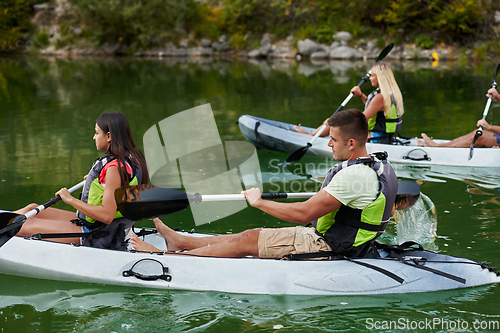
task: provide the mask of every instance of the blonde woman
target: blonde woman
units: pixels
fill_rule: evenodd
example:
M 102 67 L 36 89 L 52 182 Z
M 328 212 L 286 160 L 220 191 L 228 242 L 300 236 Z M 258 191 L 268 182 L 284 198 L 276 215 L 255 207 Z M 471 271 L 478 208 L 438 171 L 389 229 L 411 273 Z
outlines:
M 386 143 L 392 143 L 395 132 L 401 129 L 404 110 L 402 95 L 391 69 L 387 63 L 383 62 L 378 62 L 371 70 L 370 82 L 376 89 L 367 96 L 362 92 L 359 86 L 355 86 L 350 90 L 354 97 L 360 97 L 365 105 L 365 109 L 363 113 L 368 120 L 371 142 Z M 300 133 L 314 136 L 321 127 L 309 133 L 307 133 L 298 126 L 294 126 L 295 130 Z M 327 127 L 321 136 L 326 136 L 329 131 Z

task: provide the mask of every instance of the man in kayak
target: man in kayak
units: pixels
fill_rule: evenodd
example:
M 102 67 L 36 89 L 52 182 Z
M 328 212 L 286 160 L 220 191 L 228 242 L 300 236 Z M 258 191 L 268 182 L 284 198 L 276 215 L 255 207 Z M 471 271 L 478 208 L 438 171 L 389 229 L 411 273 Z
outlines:
M 372 243 L 384 230 L 388 220 L 392 213 L 397 190 L 397 178 L 390 164 L 386 161 L 378 161 L 368 154 L 365 146 L 368 133 L 368 123 L 363 113 L 355 109 L 350 109 L 333 114 L 329 119 L 330 135 L 328 146 L 332 148 L 333 158 L 338 161 L 343 161 L 330 170 L 320 191 L 305 202 L 285 203 L 263 200 L 259 189 L 255 188 L 242 192 L 250 205 L 283 220 L 304 225 L 295 227 L 270 229 L 266 228 L 256 228 L 232 235 L 223 235 L 207 237 L 191 237 L 181 235 L 167 226 L 160 219 L 154 219 L 155 226 L 161 235 L 166 239 L 169 251 L 188 250 L 187 254 L 221 257 L 237 257 L 254 256 L 262 258 L 280 258 L 285 255 L 326 251 L 334 251 L 342 255 L 353 257 L 362 257 L 369 251 Z M 160 251 L 130 232 L 131 244 L 136 251 Z
M 482 126 L 484 130 L 481 136 L 477 138 L 474 147 L 479 148 L 489 148 L 500 145 L 500 126 L 490 125 L 485 119 L 480 119 L 477 123 L 478 127 Z M 462 147 L 469 148 L 475 135 L 476 131 L 471 132 L 448 142 L 439 144 L 435 142 L 428 136 L 424 133 L 421 133 L 423 140 L 415 138 L 419 146 L 442 147 Z M 495 88 L 490 88 L 485 96 L 490 97 L 490 96 L 500 102 L 500 95 Z

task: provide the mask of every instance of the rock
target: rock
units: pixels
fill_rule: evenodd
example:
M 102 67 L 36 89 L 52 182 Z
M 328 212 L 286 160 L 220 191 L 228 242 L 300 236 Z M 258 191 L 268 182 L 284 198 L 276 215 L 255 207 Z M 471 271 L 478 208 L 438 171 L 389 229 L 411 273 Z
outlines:
M 213 49 L 205 47 L 195 47 L 193 48 L 188 48 L 187 51 L 186 50 L 188 56 L 193 57 L 211 57 L 215 54 L 214 53 Z
M 208 39 L 205 38 L 201 40 L 201 46 L 205 48 L 210 48 L 212 44 L 212 42 Z
M 298 53 L 299 53 L 304 56 L 308 56 L 315 52 L 320 50 L 319 45 L 313 41 L 309 39 L 304 40 L 298 41 Z
M 378 49 L 375 43 L 371 42 L 370 41 L 367 45 L 367 53 L 374 53 L 378 52 Z
M 334 49 L 340 46 L 340 42 L 336 41 L 334 41 L 330 46 L 330 50 Z
M 332 36 L 334 40 L 341 41 L 347 41 L 352 40 L 352 35 L 348 32 L 344 31 L 340 31 L 338 32 Z
M 33 9 L 36 11 L 41 11 L 49 9 L 49 4 L 47 3 L 43 3 L 41 4 L 35 4 L 33 5 Z
M 273 35 L 269 34 L 270 33 L 265 33 L 261 39 L 260 44 L 262 46 L 271 45 L 271 43 Z
M 329 53 L 325 51 L 317 51 L 313 53 L 310 56 L 311 61 L 314 60 L 328 59 L 329 55 Z
M 251 58 L 258 58 L 262 55 L 261 54 L 259 49 L 254 49 L 256 50 L 253 50 L 248 53 L 248 57 Z
M 229 44 L 228 46 L 227 43 L 218 41 L 220 42 L 214 42 L 211 47 L 216 51 L 223 52 L 230 50 Z
M 83 31 L 81 30 L 83 29 L 76 27 L 78 28 L 72 28 L 73 33 L 78 36 L 81 36 Z
M 108 43 L 103 44 L 97 51 L 98 54 L 105 55 L 113 55 L 117 54 L 121 47 L 121 44 L 116 42 L 117 43 L 106 42 Z
M 331 50 L 329 55 L 330 59 L 361 59 L 363 58 L 363 54 L 357 50 L 352 48 L 348 46 L 340 46 L 336 48 Z
M 264 45 L 259 48 L 259 52 L 261 56 L 265 57 L 272 52 L 272 46 L 269 42 L 269 44 Z

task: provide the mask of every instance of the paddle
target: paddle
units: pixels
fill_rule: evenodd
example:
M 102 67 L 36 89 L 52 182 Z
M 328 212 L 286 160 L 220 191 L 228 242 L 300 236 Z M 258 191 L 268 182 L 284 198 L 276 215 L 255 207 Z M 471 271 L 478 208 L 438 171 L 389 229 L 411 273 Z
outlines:
M 473 156 L 473 151 L 474 145 L 477 139 L 482 135 L 483 128 L 481 125 L 478 130 L 477 130 L 475 134 L 472 142 L 470 146 L 470 150 L 468 159 L 470 160 Z M 488 113 L 492 100 L 492 95 L 490 94 L 486 105 L 484 110 L 482 119 L 485 119 Z M 497 88 L 496 77 L 500 69 L 500 64 L 497 64 L 495 72 L 493 78 L 493 84 L 492 82 L 491 88 Z
M 328 125 L 323 124 L 319 130 L 314 136 L 307 144 L 307 145 L 298 149 L 288 156 L 284 163 L 285 165 L 300 160 L 304 156 L 307 151 L 312 145 L 314 141 L 318 138 Z M 384 48 L 380 53 L 376 60 L 378 62 L 385 58 L 392 49 L 395 44 L 391 43 Z M 352 91 L 333 114 L 338 112 L 343 109 L 343 108 L 350 100 L 354 95 Z M 371 75 L 371 69 L 362 79 L 357 86 L 359 87 L 365 83 L 369 79 Z
M 213 201 L 246 200 L 243 194 L 200 195 L 199 193 L 192 195 L 175 189 L 150 185 L 136 185 L 134 186 L 125 186 L 115 190 L 115 197 L 117 204 L 117 209 L 127 218 L 134 220 L 139 220 L 150 219 L 159 216 L 173 214 L 184 210 L 193 202 L 197 203 Z M 417 183 L 409 181 L 398 181 L 398 193 L 396 199 L 396 209 L 406 209 L 416 202 L 420 194 L 420 189 Z M 264 193 L 260 196 L 264 199 L 308 198 L 312 197 L 317 192 L 303 192 L 301 193 Z
M 0 247 L 2 246 L 9 240 L 18 233 L 21 228 L 23 224 L 27 219 L 36 215 L 50 206 L 61 200 L 61 196 L 56 196 L 45 203 L 35 208 L 23 215 L 18 214 L 9 212 L 7 213 L 0 213 Z M 84 186 L 85 180 L 67 190 L 71 193 L 79 189 Z

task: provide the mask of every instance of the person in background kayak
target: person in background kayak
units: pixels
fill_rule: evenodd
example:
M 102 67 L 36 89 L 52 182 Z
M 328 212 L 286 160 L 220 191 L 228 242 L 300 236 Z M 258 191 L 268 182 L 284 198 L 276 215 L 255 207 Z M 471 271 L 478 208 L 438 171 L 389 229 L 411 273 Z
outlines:
M 477 121 L 477 127 L 482 126 L 484 129 L 481 136 L 477 138 L 474 147 L 479 148 L 489 148 L 500 145 L 500 126 L 490 125 L 484 118 Z M 421 133 L 423 140 L 415 138 L 419 146 L 442 147 L 462 147 L 469 148 L 477 130 L 474 131 L 445 143 L 437 143 L 424 133 Z M 485 96 L 490 97 L 490 96 L 500 102 L 500 95 L 495 88 L 490 88 Z
M 355 86 L 350 90 L 354 97 L 360 97 L 365 105 L 365 109 L 363 113 L 368 120 L 371 142 L 378 143 L 392 143 L 394 139 L 394 133 L 402 128 L 402 116 L 404 112 L 403 100 L 401 92 L 390 67 L 386 62 L 378 62 L 371 70 L 370 82 L 376 89 L 367 96 L 362 92 L 359 86 Z M 294 126 L 294 130 L 300 133 L 313 136 L 322 128 L 320 127 L 308 134 L 298 126 Z M 329 132 L 327 127 L 320 136 L 327 136 Z M 326 119 L 324 125 L 328 124 Z
M 372 243 L 384 230 L 393 210 L 398 185 L 395 173 L 388 161 L 379 161 L 367 154 L 366 141 L 368 134 L 368 124 L 366 118 L 360 110 L 350 109 L 333 114 L 329 120 L 330 139 L 328 145 L 332 148 L 333 158 L 338 161 L 345 161 L 338 164 L 328 172 L 321 190 L 307 201 L 292 203 L 284 203 L 261 199 L 260 189 L 255 188 L 242 192 L 250 205 L 280 219 L 303 225 L 289 228 L 256 228 L 232 235 L 222 235 L 207 237 L 192 237 L 181 235 L 156 218 L 154 222 L 159 233 L 166 239 L 169 251 L 187 250 L 187 254 L 206 256 L 231 257 L 257 256 L 261 258 L 280 258 L 285 255 L 326 251 L 332 251 L 350 257 L 361 257 L 370 251 Z M 159 250 L 130 231 L 131 246 L 138 251 L 157 252 Z M 313 226 L 305 226 L 311 222 Z
M 130 183 L 137 184 L 148 182 L 148 171 L 145 159 L 141 151 L 135 146 L 128 121 L 122 113 L 118 112 L 102 113 L 96 120 L 94 139 L 97 150 L 107 153 L 102 157 L 98 158 L 85 177 L 86 181 L 82 193 L 82 200 L 73 197 L 65 187 L 55 193 L 66 203 L 77 209 L 77 213 L 50 207 L 25 222 L 19 232 L 18 236 L 30 236 L 35 234 L 66 233 L 87 233 L 82 239 L 78 237 L 62 238 L 52 238 L 53 241 L 68 243 L 80 243 L 84 245 L 102 248 L 115 248 L 119 246 L 119 240 L 123 241 L 125 234 L 124 229 L 130 227 L 134 222 L 124 218 L 117 210 L 114 194 L 115 189 Z M 38 206 L 38 204 L 31 204 L 15 212 L 19 214 L 24 214 Z

